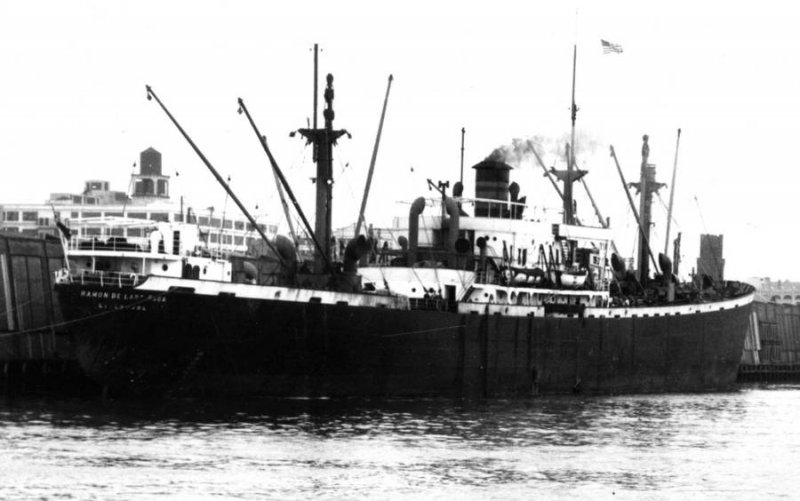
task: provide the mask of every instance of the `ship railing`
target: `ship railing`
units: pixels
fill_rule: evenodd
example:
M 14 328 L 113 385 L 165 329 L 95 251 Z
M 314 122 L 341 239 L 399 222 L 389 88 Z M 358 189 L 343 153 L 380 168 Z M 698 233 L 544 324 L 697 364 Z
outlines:
M 486 198 L 460 197 L 453 197 L 460 207 L 472 207 L 475 217 L 488 217 L 504 219 L 518 219 L 549 220 L 559 217 L 563 209 L 558 207 L 537 206 L 515 201 Z
M 409 298 L 409 305 L 412 310 L 439 311 L 450 312 L 457 312 L 457 302 L 436 297 L 437 298 Z
M 418 260 L 412 265 L 416 268 L 430 268 L 447 269 L 471 271 L 474 267 L 473 262 L 474 258 L 469 255 L 463 255 L 445 250 L 435 249 L 427 247 L 420 247 L 418 250 Z M 401 256 L 405 253 L 401 251 L 396 254 Z
M 68 250 L 73 251 L 100 251 L 133 252 L 146 253 L 149 251 L 146 239 L 137 238 L 145 244 L 138 243 L 132 239 L 128 239 L 124 237 L 113 236 L 106 239 L 100 239 L 96 237 L 74 237 L 69 240 Z
M 523 202 L 507 200 L 500 200 L 493 198 L 463 197 L 447 197 L 452 199 L 463 209 L 471 209 L 474 216 L 479 217 L 487 217 L 503 219 L 521 219 L 539 221 L 558 221 L 562 219 L 563 208 L 559 206 L 530 205 Z M 426 208 L 440 209 L 442 203 L 442 197 L 424 197 Z
M 133 287 L 137 285 L 141 282 L 141 276 L 134 273 L 124 273 L 113 271 L 101 271 L 82 270 L 72 274 L 71 279 L 73 282 L 77 282 L 83 285 L 98 285 L 101 287 L 119 288 L 128 287 Z

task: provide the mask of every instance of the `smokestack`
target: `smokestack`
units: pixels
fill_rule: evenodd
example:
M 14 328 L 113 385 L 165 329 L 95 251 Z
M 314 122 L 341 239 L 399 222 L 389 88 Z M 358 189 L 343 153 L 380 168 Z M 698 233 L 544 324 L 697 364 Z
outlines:
M 509 174 L 512 167 L 505 163 L 499 161 L 489 160 L 485 160 L 472 167 L 476 172 L 476 190 L 475 194 L 476 198 L 481 199 L 496 200 L 498 203 L 486 202 L 476 202 L 475 207 L 475 217 L 502 217 L 506 204 L 500 202 L 507 202 L 509 190 Z

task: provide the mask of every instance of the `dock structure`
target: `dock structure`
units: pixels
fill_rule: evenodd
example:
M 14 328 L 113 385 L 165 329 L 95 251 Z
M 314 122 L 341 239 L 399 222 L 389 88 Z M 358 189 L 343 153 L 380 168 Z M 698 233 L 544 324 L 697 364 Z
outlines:
M 738 377 L 740 382 L 779 382 L 800 381 L 800 304 L 760 301 L 755 301 L 750 328 L 747 335 Z
M 55 272 L 64 267 L 64 252 L 58 239 L 36 237 L 0 231 L 0 392 L 5 395 L 20 393 L 50 391 L 71 392 L 85 384 L 68 341 L 67 332 L 53 288 Z

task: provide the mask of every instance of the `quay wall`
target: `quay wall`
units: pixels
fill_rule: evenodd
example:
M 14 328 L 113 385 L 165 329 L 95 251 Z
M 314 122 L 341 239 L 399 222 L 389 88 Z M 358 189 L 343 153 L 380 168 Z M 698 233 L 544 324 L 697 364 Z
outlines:
M 739 373 L 739 381 L 800 381 L 800 305 L 774 302 L 756 301 L 744 347 Z
M 0 232 L 0 394 L 6 395 L 53 390 L 71 392 L 83 386 L 82 377 L 66 335 L 67 331 L 53 287 L 54 273 L 63 266 L 64 260 L 63 248 L 58 240 L 4 232 Z

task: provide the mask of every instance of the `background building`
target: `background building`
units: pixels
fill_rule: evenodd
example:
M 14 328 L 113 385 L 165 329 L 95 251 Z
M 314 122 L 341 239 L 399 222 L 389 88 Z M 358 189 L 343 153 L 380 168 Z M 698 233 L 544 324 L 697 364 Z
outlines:
M 92 224 L 101 218 L 125 218 L 167 222 L 186 222 L 198 224 L 202 232 L 206 234 L 211 248 L 216 244 L 221 251 L 247 251 L 248 245 L 261 238 L 251 224 L 235 207 L 229 211 L 219 211 L 212 207 L 194 208 L 184 204 L 182 199 L 175 201 L 170 198 L 169 177 L 162 174 L 162 154 L 152 147 L 140 152 L 139 173 L 132 174 L 129 192 L 111 190 L 108 180 L 86 180 L 82 193 L 52 193 L 44 203 L 0 204 L 0 230 L 38 236 L 51 235 L 57 236 L 58 232 L 55 223 L 57 217 L 78 237 L 103 237 L 108 236 L 141 237 L 142 228 L 114 228 L 109 235 L 105 235 L 107 224 Z M 254 216 L 262 230 L 272 238 L 277 232 L 277 225 L 268 223 L 266 217 Z

